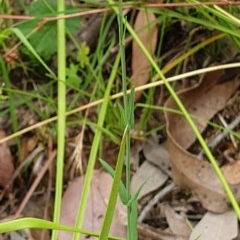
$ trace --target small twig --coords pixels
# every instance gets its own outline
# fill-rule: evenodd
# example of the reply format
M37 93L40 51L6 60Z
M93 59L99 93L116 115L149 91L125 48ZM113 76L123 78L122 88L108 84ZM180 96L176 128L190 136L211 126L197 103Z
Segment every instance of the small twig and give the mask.
M228 126L228 127L224 129L224 131L219 133L215 138L210 141L208 145L210 149L214 149L222 140L223 139L225 138L227 134L237 126L240 124L240 115L238 115ZM198 158L201 159L203 158L203 154L204 154L203 150L198 154Z
M141 223L142 223L146 216L148 214L155 204L159 202L159 200L166 196L167 194L173 190L176 186L174 182L171 183L164 188L160 190L160 192L153 197L155 198L152 198L150 202L146 205L140 214L138 218L138 222Z
M240 66L240 63L233 63L229 64L225 64L216 66L212 66L207 68L201 69L196 70L175 76L165 79L169 82L173 82L197 75L222 69L235 68ZM31 126L18 131L4 138L0 139L0 144L10 140L35 129L55 121L59 118L57 116L53 116L55 117L52 117L37 123ZM105 100L102 98L79 107L69 111L66 113L66 117L82 111L86 109L91 108L100 104ZM155 81L135 88L135 92L141 91L155 87L159 86L164 85L163 81L158 78L154 78ZM122 97L124 93L120 92L115 94L114 94L108 99L111 100L116 99ZM130 88L126 93L130 94L131 90Z
M218 114L219 119L225 128L225 129L229 129L229 125L225 120L221 114ZM237 144L235 139L233 135L231 133L229 134L234 147L237 148Z

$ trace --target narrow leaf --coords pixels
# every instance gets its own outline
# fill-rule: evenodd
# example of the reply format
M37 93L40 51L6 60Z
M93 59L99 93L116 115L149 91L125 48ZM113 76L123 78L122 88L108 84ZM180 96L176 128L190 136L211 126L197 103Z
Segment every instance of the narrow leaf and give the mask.
M119 191L119 195L122 203L125 205L127 204L127 196L126 189L122 181L120 182ZM111 175L112 177L113 178L114 178L115 172L115 170L105 161L101 159L99 159L100 162L105 171Z
M112 220L115 210L115 208L117 200L118 192L121 180L122 170L123 169L124 157L126 141L127 132L128 130L128 126L126 126L122 139L121 143L118 157L117 162L116 169L113 181L113 183L109 200L108 204L103 223L99 239L103 240L107 240L111 225Z

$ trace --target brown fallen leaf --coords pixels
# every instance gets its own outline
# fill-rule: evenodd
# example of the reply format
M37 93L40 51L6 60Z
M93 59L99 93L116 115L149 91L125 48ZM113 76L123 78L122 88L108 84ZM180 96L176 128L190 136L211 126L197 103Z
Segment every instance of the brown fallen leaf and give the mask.
M226 212L222 214L219 214L208 212L205 215L201 220L196 226L192 232L191 236L190 236L189 240L194 240L198 239L205 240L230 240L235 239L235 238L238 234L238 224L237 217L236 213L232 210Z
M137 34L139 38L151 55L153 55L157 44L157 39L158 31L157 24L154 22L156 18L153 12L147 10L139 11L135 21L134 27L133 27ZM148 82L151 69L151 65L138 45L135 41L133 41L132 48L132 74L131 78L134 86L139 86L143 85ZM139 99L141 93L137 92L135 96L135 100Z
M6 190L10 190L11 186L8 186L9 183L13 174L14 170L12 155L11 156L10 150L7 144L8 143L4 143L0 145L0 186L6 189ZM0 139L1 139L7 136L3 130L0 130Z
M154 228L148 225L144 224L138 224L138 230L139 234L141 237L141 239L144 239L149 240L147 239L156 240L188 240L188 238L186 237L176 235L167 231L162 230L159 228Z
M206 161L199 161L195 155L189 153L187 150L193 143L197 139L183 116L173 113L167 112L165 113L167 124L168 144L170 156L171 157L173 180L179 187L190 189L198 198L204 207L209 210L215 212L224 212L229 208L227 198L222 186L213 169L210 163ZM199 86L190 88L177 94L189 113L198 117L193 119L200 132L202 132L206 126L208 121L219 111L224 107L227 101L240 84L236 79L223 84L214 85L219 77L223 74L222 70L211 72L212 73L207 73ZM169 98L164 106L167 108L179 110L172 98ZM238 184L231 187L239 199L240 197L239 188Z
M112 177L105 172L96 170L95 169L92 181L90 194L87 205L86 212L84 220L83 228L90 231L99 232L101 228L106 208L107 200L108 200L112 184ZM78 207L82 189L84 180L84 176L77 178L70 182L64 194L62 202L61 214L60 223L70 226L74 226ZM121 237L126 237L126 227L121 220L121 216L124 215L125 209L122 204L118 201L114 218L111 227L110 235ZM66 232L59 232L58 240L68 240L72 239L72 233ZM86 239L90 240L96 238L85 236L82 233L80 239Z
M240 182L240 160L237 160L232 163L226 164L221 167L223 174L229 184L239 184Z
M187 222L187 219L185 218L181 215L176 213L170 206L166 204L164 207L166 218L167 222L172 233L178 236L180 236L189 237L191 233L191 230Z
M168 178L168 177L162 170L151 163L147 161L145 161L138 169L134 175L133 175L131 183L131 190L132 194L136 193L143 183L145 182L145 183L138 196L138 200L150 193L158 189L163 186L166 182Z
M166 142L162 143L163 144L158 144L158 139L150 138L149 138L144 145L143 150L144 155L149 162L152 163L157 166L165 173L169 176L171 175L171 165L169 153L168 151Z

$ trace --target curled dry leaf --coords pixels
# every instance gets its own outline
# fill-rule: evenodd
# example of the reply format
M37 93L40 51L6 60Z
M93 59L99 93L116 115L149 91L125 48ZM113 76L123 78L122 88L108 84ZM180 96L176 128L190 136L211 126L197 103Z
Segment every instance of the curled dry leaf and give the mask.
M139 38L151 55L153 55L157 44L157 40L158 30L156 23L153 22L156 18L154 14L150 11L149 10L145 10L143 11L139 11L134 25L134 29L136 32ZM135 41L133 41L132 48L132 75L131 79L134 86L139 86L143 85L148 82L151 69L151 66L147 58L138 45ZM135 96L135 100L136 100L140 97L141 93L139 91Z
M0 186L5 188L9 190L10 186L8 186L9 181L10 181L14 171L13 160L8 146L7 143L4 143L0 145ZM3 130L0 130L0 139L1 139L7 136Z
M83 228L90 231L99 232L101 228L106 208L106 206L109 196L112 184L112 179L110 175L104 172L95 170L92 181L90 193L87 205L86 212L84 220ZM61 214L60 223L70 226L74 226L82 189L84 180L84 175L70 182L64 194L62 202ZM122 221L121 217L124 216L125 211L125 207L118 201L116 208L115 215L112 222L110 234L115 236L122 237L126 237L126 228ZM68 240L72 239L72 233L66 232L59 232L58 240ZM87 239L89 240L96 239L82 234L80 239Z
M197 139L183 116L173 113L167 112L165 113L167 124L168 144L171 160L173 172L172 172L175 183L181 187L189 189L195 194L206 209L216 212L225 212L228 208L228 202L222 186L211 165L206 161L199 161L195 155L189 153L187 150L193 143ZM234 92L240 84L239 81L233 80L223 84L214 84L217 80L224 72L220 70L211 73L207 73L199 86L188 89L179 93L178 95L187 110L191 115L195 116L194 121L200 132L202 132L206 126L208 121L219 111L225 106L226 102ZM179 110L172 98L169 98L164 106L167 108ZM232 187L235 194L240 198L239 187L235 185Z

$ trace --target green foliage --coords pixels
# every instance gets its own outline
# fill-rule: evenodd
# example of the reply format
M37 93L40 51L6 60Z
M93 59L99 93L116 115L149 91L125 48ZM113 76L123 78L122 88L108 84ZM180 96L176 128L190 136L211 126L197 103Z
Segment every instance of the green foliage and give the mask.
M109 200L105 214L100 234L99 239L106 240L108 240L108 235L110 231L111 223L112 222L116 206L118 194L118 191L121 185L121 179L124 162L125 149L126 141L126 135L128 131L128 125L127 125L124 131L120 146L119 152L117 160L116 169L114 174L112 186L111 191L109 198Z
M127 195L125 186L124 185L122 181L120 183L119 190L119 194L121 201L124 205L127 205L128 203ZM115 172L115 170L105 161L101 159L99 159L100 162L105 171L110 174L112 178L114 178Z
M56 21L44 22L38 19L48 16L57 15L56 6L57 6L55 1L47 1L39 1L33 2L28 8L28 15L32 16L37 18L31 21L23 22L19 27L19 28L25 36L29 36L29 42L40 56L45 59L49 59L57 50L57 28ZM71 34L75 32L78 28L80 22L79 18L71 18L66 20L66 24L67 32ZM66 10L73 10L74 8L70 6L66 6Z
M6 41L6 40L9 36L11 32L12 31L8 28L1 30L0 33L0 45L3 45L4 47L4 41Z
M80 79L78 75L79 66L73 63L71 63L69 67L66 68L66 71L67 81L70 86L78 87L80 82Z
M82 42L84 43L80 44L77 55L77 64L71 63L69 67L66 68L66 73L68 84L76 88L78 87L81 80L78 74L79 70L81 70L88 66L89 66L89 57L90 49L86 44L86 42Z
M80 46L78 52L77 59L81 68L82 68L86 67L89 63L89 56L88 56L90 52L90 48L87 46L86 42L83 42Z
M3 82L2 85L0 87L0 102L4 101L8 99L8 97L3 94L3 89L5 84Z
M71 232L78 232L90 236L98 237L100 235L97 233L93 232L77 228L78 227L71 227L64 225L51 221L49 221L37 218L33 218L27 217L29 218L21 218L19 219L2 222L1 221L0 228L0 233L4 233L19 230L20 230L28 228L35 229L41 228L39 229L59 230ZM108 239L111 240L126 240L124 239L119 237L115 237L109 236Z

